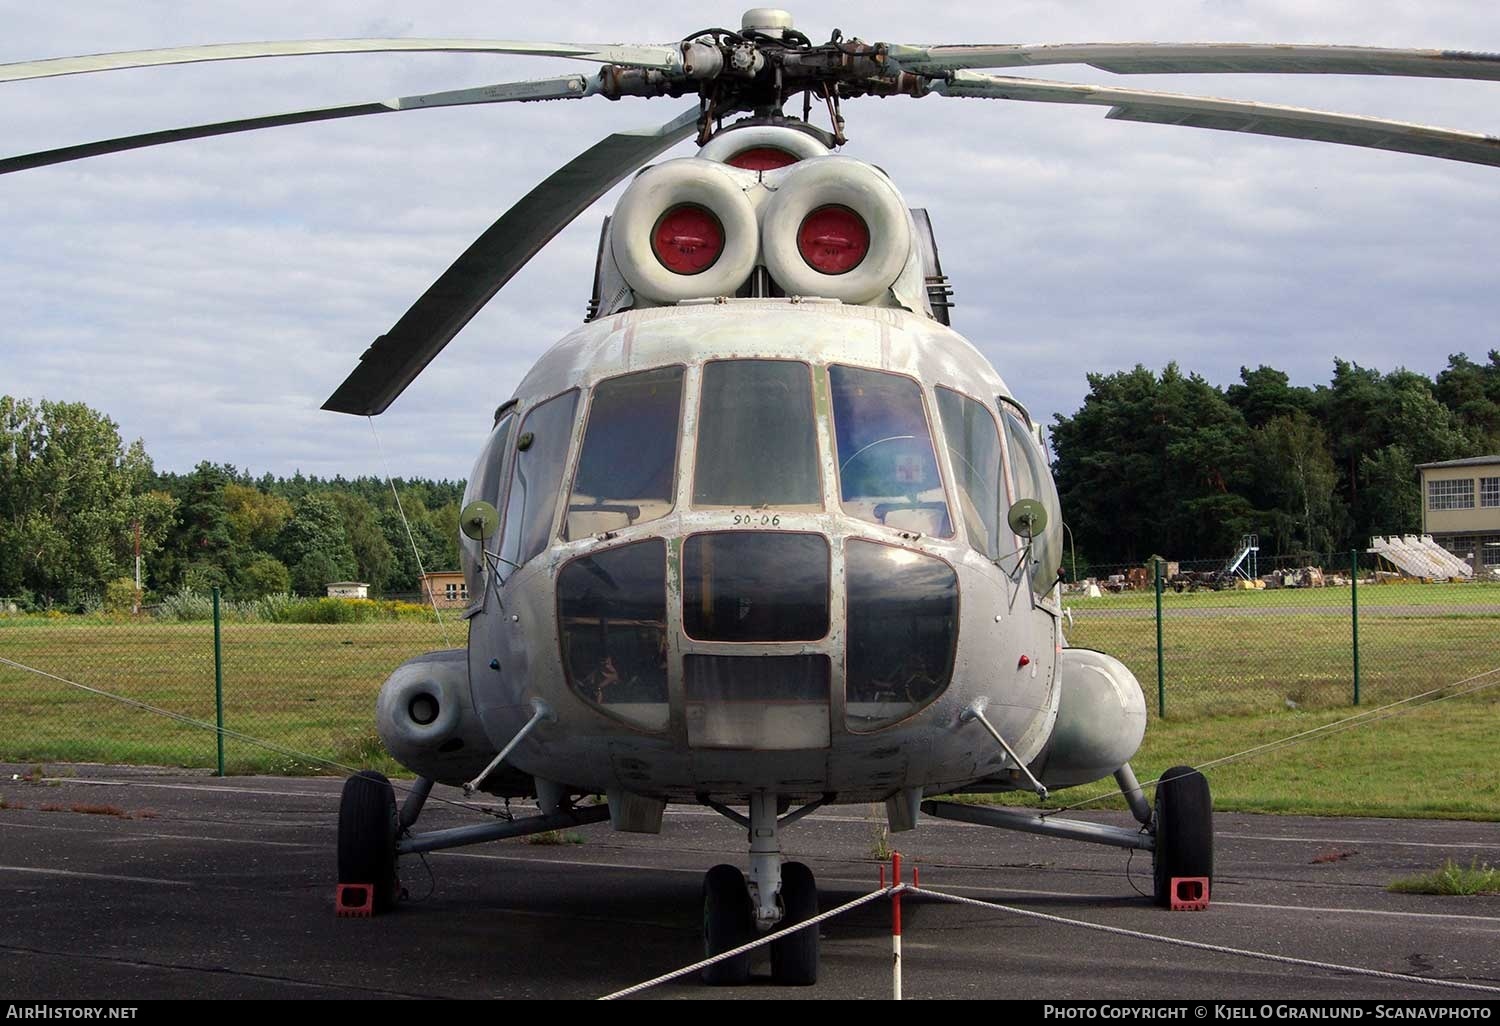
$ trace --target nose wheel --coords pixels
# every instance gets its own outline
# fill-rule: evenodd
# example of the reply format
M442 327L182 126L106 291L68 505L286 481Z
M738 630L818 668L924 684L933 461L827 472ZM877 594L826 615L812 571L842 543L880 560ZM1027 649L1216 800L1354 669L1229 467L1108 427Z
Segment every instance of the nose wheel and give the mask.
M777 834L777 810L775 795L751 795L748 819L718 808L750 828L750 878L731 865L717 865L704 876L703 911L705 954L710 957L728 952L766 934L806 922L819 914L815 876L805 864L794 862L782 863ZM820 955L818 928L809 926L770 943L771 976L774 983L790 986L807 986L817 983ZM702 979L710 985L742 985L750 979L750 952L705 967Z

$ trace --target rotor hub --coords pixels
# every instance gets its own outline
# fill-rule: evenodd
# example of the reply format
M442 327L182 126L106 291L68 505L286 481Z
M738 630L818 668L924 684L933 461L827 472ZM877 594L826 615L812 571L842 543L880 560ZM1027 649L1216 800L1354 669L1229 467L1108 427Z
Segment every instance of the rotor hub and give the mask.
M794 29L793 15L786 10L774 8L751 8L742 15L741 28L743 32L760 32L770 35L781 36L785 30Z

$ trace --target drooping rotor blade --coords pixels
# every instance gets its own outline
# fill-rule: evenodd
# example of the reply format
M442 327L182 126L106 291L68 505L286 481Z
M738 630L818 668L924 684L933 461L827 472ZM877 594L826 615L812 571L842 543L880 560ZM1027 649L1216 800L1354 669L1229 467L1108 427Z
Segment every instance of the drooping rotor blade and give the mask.
M542 247L602 195L641 166L692 134L700 116L696 106L659 128L611 134L553 173L488 228L384 335L380 336L360 358L360 363L323 406L325 410L362 415L381 414L441 350Z
M227 43L86 55L0 64L0 82L85 73L201 62L309 55L386 52L428 52L477 53L559 57L671 72L682 68L682 56L676 45L584 44L525 42L498 40L381 38Z
M1429 126L1280 105L1149 91L996 76L960 71L948 82L934 82L933 91L949 96L1108 106L1110 119L1177 125L1319 141L1388 150L1500 167L1500 138Z
M557 78L508 83L476 88L410 96L385 101L306 110L165 130L70 146L0 159L0 174L134 149L181 141L289 125L375 114L446 106L578 98L594 94L597 84L581 74Z
M915 46L891 44L890 57L908 71L929 73L968 69L1026 67L1079 63L1120 74L1221 73L1269 73L1379 75L1470 79L1500 81L1500 54L1462 51L1291 44L1185 43L1092 43L1084 44L1016 44Z

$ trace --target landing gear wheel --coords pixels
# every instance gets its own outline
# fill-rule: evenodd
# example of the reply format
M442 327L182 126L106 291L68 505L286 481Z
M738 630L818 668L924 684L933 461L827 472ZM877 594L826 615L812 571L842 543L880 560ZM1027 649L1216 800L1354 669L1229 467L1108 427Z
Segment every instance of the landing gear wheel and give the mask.
M709 958L753 941L755 935L753 912L744 875L737 867L721 864L710 869L704 878L703 899L705 953ZM750 952L704 967L702 974L705 983L713 986L742 985L748 982L750 973Z
M810 927L770 944L771 972L774 983L792 986L810 986L817 982L819 963L819 932L817 927ZM781 929L805 922L819 915L818 898L814 874L805 864L789 862L782 865L782 898L786 914L776 929Z
M1187 766L1176 766L1162 774L1156 790L1155 827L1155 848L1153 862L1154 899L1159 906L1171 907L1171 882L1174 877L1199 877L1211 879L1213 872L1213 843L1212 804L1208 782L1201 772Z
M337 849L339 883L373 884L372 908L377 913L389 911L397 900L396 850L398 823L394 791L388 779L378 772L365 770L349 778L344 783L340 806Z

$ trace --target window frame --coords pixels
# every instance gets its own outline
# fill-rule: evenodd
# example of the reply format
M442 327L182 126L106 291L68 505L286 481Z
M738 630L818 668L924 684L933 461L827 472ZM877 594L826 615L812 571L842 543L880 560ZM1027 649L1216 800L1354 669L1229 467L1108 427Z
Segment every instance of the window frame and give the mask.
M959 669L957 658L963 627L963 583L957 565L942 554L924 549L917 549L876 538L849 536L844 539L842 545L844 617L845 626L841 668L842 676L841 704L843 708L843 729L847 734L855 736L869 736L904 724L928 709L952 688ZM858 730L849 721L849 699L850 625L851 619L849 573L849 546L857 542L915 554L942 563L954 577L954 626L950 641L947 664L948 673L945 682L926 702L911 709L907 715L897 720L864 730Z
M630 524L619 530L626 530L665 519L677 511L684 457L684 430L689 384L689 368L685 362L674 362L627 371L597 380L588 388L579 423L574 425L578 435L578 444L575 450L570 449L569 458L571 466L568 470L565 490L555 534L557 540L570 543L596 539L594 535L570 539L565 536L568 508L575 491L597 390L607 383L636 375L675 367L681 370L674 444L674 455L669 494L669 507L660 516Z
M1466 478L1445 478L1431 479L1427 480L1426 509L1430 512L1451 512L1475 509L1475 480L1471 477Z
M511 408L519 417L509 445L500 504L497 508L500 516L497 550L501 562L507 566L512 577L532 561L525 559L513 564L504 559L503 552L505 533L509 521L508 510L519 453L516 448L532 413L549 403L569 393L581 393L581 386L574 385L560 392L543 397L530 404L519 403ZM573 436L578 430L579 409L576 405L564 459L564 469L560 481L570 480L576 458L572 445ZM555 501L548 539L554 539L560 531L558 520L561 504Z
M750 509L783 510L794 513L826 512L828 505L828 491L823 462L822 435L819 424L816 365L806 360L790 357L766 356L718 357L705 360L697 366L697 381L692 397L694 404L694 427L692 436L693 462L691 479L681 481L687 508L696 511L725 511L743 508ZM751 363L780 363L801 365L807 372L810 424L813 443L813 463L817 473L817 501L815 510L804 510L805 502L779 506L774 504L761 505L718 503L700 503L697 499L697 481L702 454L701 433L703 422L703 391L709 367L714 364Z
M1479 479L1479 508L1495 508L1500 507L1500 476L1494 477L1481 477Z
M921 379L905 372L838 361L823 364L824 380L828 389L828 407L829 441L835 477L832 495L840 514L884 530L908 533L880 522L866 519L849 511L844 504L842 482L842 463L838 440L838 418L833 393L832 373L835 367L905 379L915 384L926 427L928 442L947 510L948 534L922 536L951 541L958 538L958 528L954 515L954 493L944 472L944 460L939 459L933 429L934 421L933 410L929 408L929 394Z
M587 708L644 735L658 737L673 733L676 725L677 693L681 686L681 651L675 635L672 612L673 598L668 571L671 558L671 546L665 537L650 535L576 553L562 562L558 569L556 580L560 582L565 571L580 560L596 558L635 545L661 545L663 584L663 633L666 646L666 720L660 728L652 728L610 710L607 704L588 699L576 685L568 669L569 663L566 632L563 625L562 592L558 586L553 589L553 610L559 666L567 692Z
M946 451L947 445L946 420L942 420L941 399L936 395L939 388L963 399L974 402L988 414L996 433L997 446L1000 456L1000 484L1004 491L1005 506L996 510L996 542L997 552L1001 547L999 543L1004 536L1011 534L1005 518L1010 507L1015 501L1014 483L1012 479L1010 455L1006 445L1006 438L1001 421L996 414L981 398L974 396L959 388L944 384L935 384L933 390L939 416L943 425ZM953 480L955 493L960 489L956 468L949 468L954 469ZM979 553L992 561L999 556L992 557L985 553ZM966 538L973 549L972 541ZM967 521L965 525L967 536Z
M681 558L678 590L682 613L681 636L694 646L703 646L705 650L719 646L743 646L764 649L780 646L798 646L817 645L827 642L832 635L834 624L833 549L835 539L826 533L810 530L769 530L724 528L693 532L682 537ZM827 560L825 578L827 582L827 625L823 634L819 637L807 639L755 640L727 640L698 637L689 632L687 608L687 548L691 539L730 534L747 535L797 535L816 538L823 542L823 550Z

